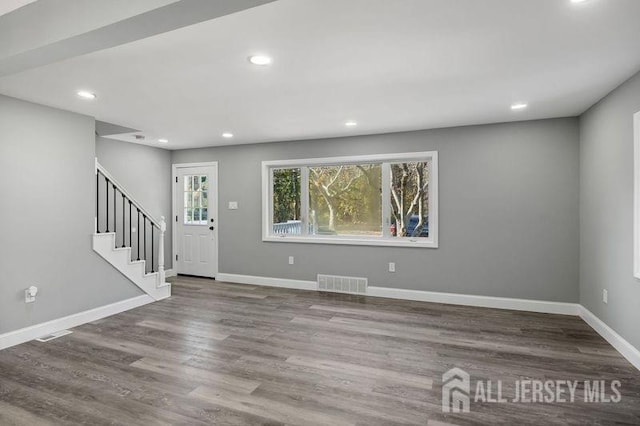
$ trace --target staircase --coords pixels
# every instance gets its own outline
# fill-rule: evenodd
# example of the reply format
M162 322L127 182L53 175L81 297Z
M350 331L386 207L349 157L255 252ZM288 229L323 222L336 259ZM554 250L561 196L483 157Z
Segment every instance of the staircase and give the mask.
M171 285L165 281L164 256L164 245L166 226L164 216L157 220L143 208L109 172L96 161L96 207L95 230L93 237L93 250L156 301L169 297L171 293Z

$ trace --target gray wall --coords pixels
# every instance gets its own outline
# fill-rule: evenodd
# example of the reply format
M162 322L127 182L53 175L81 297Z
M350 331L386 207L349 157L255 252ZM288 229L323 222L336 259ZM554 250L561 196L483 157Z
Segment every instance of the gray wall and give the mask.
M294 279L315 280L316 273L333 273L368 277L371 285L445 292L571 302L578 302L579 188L579 144L578 121L573 118L490 125L369 136L173 151L173 163L219 161L220 187L220 272ZM261 160L270 160L412 151L439 150L440 187L440 249L341 246L261 242ZM228 201L239 201L239 210L226 210ZM397 273L387 273L387 264L396 261ZM288 255L296 255L296 265L287 265Z
M3 197L0 212L0 333L14 330L119 301L142 294L140 290L92 251L91 240L94 224L94 163L95 150L93 118L41 106L0 95L0 193ZM24 290L34 284L41 289L34 304L24 304Z
M96 137L96 155L100 164L106 168L114 177L148 212L159 220L161 216L165 216L167 223L167 230L165 244L165 268L169 269L172 265L172 256L171 237L172 233L171 206L171 154L168 150Z
M637 348L640 348L640 282L633 275L633 114L640 111L640 74L637 74L587 111L580 119L581 147L581 244L580 297L581 303ZM602 291L605 287L609 293L607 306L602 301Z

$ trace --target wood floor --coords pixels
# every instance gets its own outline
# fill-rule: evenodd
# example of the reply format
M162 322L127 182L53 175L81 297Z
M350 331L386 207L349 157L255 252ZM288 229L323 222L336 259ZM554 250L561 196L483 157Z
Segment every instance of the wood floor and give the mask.
M32 342L0 351L0 425L116 424L121 425L321 425L564 424L640 424L640 373L580 319L572 317L466 307L219 283L208 280L181 277L175 280L172 298L76 328L72 334L47 343ZM455 366L471 374L472 394L476 380L503 380L503 393L512 394L515 380L620 380L622 399L619 403L509 403L471 402L471 413L444 414L441 407L442 373Z

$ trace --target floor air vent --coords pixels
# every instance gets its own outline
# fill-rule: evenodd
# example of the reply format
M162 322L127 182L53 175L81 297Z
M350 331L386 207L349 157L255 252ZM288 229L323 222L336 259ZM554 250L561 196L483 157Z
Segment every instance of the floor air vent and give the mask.
M326 275L318 274L317 279L318 290L331 292L355 294L367 294L368 281L366 278Z
M72 333L71 331L67 330L63 330L35 339L36 341L41 342L48 342L55 339Z

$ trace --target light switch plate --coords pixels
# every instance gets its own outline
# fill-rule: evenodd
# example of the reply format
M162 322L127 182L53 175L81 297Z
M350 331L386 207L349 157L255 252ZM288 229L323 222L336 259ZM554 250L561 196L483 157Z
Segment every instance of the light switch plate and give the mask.
M236 201L230 201L228 204L228 209L230 210L234 210L238 209L238 202Z

